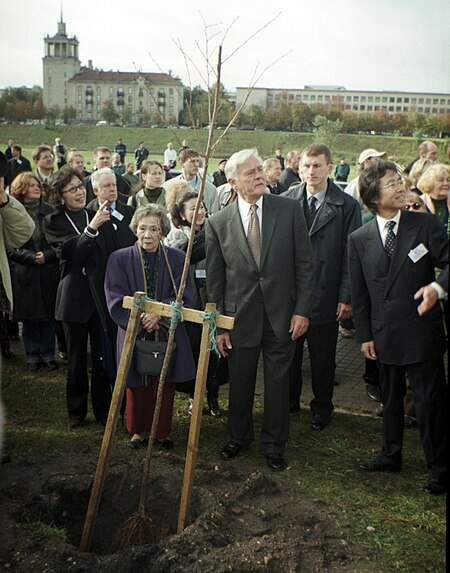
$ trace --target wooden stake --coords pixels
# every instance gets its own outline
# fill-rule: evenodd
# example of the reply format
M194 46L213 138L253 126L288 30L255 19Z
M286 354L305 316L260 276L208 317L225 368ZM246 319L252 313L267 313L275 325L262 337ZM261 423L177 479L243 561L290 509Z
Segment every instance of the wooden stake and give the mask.
M181 497L177 533L181 533L184 529L190 505L195 469L197 460L199 439L207 376L210 356L210 352L208 351L210 330L208 322L204 320L203 325L200 352L198 364L193 406L186 455L185 467ZM212 312L216 310L216 305L212 303L208 303L204 312Z
M138 333L139 321L141 312L139 304L136 300L144 300L147 296L142 292L136 292L134 296L135 300L132 306L129 321L127 327L123 350L120 359L109 412L101 447L96 471L94 479L80 544L80 551L85 552L89 551L91 543L93 529L96 519L109 461L112 445L112 439L115 433L121 405L126 384L126 380L132 359L136 337Z

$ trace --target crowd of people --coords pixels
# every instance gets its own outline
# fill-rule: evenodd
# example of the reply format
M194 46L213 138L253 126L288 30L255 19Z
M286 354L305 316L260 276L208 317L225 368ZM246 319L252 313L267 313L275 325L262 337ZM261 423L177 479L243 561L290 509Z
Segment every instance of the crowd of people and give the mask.
M434 495L445 492L446 379L443 359L446 336L442 313L447 298L450 173L448 165L439 162L437 145L428 141L419 146L418 158L405 169L389 160L386 153L372 148L360 151L357 176L345 185L351 168L343 157L334 168L331 149L320 143L263 159L255 149L240 150L220 162L213 176L203 173L201 154L184 143L178 154L169 142L162 161L152 159L142 140L135 150L133 162L127 162L127 147L120 138L113 149L101 145L93 151L93 172L85 171L83 154L56 138L54 146L40 145L32 153L34 169L11 139L1 159L0 215L1 311L1 352L5 359L13 358L9 341L19 322L28 371L56 370L64 359L67 363L66 407L70 431L85 423L90 400L97 423L105 425L130 312L121 307L123 297L142 290L152 300L169 303L176 299L189 242L193 245L183 302L186 307L204 309L206 302L214 302L223 314L235 317L234 330L218 332L216 339L221 358L211 357L207 378L207 408L210 415L220 417L219 387L228 383L228 441L219 454L224 461L233 459L255 440L252 414L258 361L262 353L264 368L264 412L259 438L261 452L270 470L281 471L286 467L284 453L289 436L290 417L300 410L304 345L308 344L313 396L310 405L312 431L323 432L332 420L338 334L356 337L367 362L363 378L369 395L382 403L383 429L381 450L374 460L358 465L362 472L401 471L406 386L414 399L413 417L420 430L429 475L423 490ZM183 323L176 328L176 357L165 384L156 441L162 448L171 449L172 410L176 390L185 393L192 408L201 332L198 325ZM139 374L133 361L128 377L125 404L126 425L132 449L140 449L147 442L155 406L158 377ZM141 313L138 337L155 341L167 335L167 323L159 314Z

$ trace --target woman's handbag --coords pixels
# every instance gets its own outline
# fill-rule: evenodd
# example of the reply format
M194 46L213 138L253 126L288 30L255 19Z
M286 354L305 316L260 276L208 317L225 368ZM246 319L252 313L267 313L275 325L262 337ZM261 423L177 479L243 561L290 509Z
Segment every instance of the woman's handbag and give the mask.
M143 376L160 376L168 344L167 340L162 341L158 340L152 340L145 338L135 340L135 359L136 369L139 374ZM167 373L167 376L170 376L175 361L177 345L174 341ZM164 332L168 338L168 332L161 328L159 331L155 331L155 337L160 332Z

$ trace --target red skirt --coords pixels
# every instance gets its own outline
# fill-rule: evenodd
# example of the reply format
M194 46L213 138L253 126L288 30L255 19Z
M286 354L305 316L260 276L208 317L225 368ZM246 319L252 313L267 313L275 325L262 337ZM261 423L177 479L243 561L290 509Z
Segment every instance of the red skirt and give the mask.
M158 383L159 379L151 376L148 387L141 386L134 388L127 388L126 399L126 428L129 433L134 434L141 434L145 432L149 433L151 429L156 401ZM172 428L172 419L175 390L175 384L171 382L165 382L164 385L159 421L155 438L162 439L170 436Z

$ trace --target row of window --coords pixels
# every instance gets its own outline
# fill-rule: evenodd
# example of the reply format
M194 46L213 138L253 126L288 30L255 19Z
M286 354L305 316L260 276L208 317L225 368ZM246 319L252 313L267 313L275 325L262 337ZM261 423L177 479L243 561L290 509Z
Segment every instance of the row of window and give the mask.
M367 103L395 103L400 104L445 106L450 107L450 98L429 98L421 97L399 96L370 96L348 95L345 98L346 103L356 102ZM288 98L289 102L297 101L312 102L329 102L333 100L344 103L344 95L314 94L288 94ZM269 102L274 99L277 100L283 99L287 96L282 93L269 94L267 95Z
M91 102L86 102L86 109L87 113L92 113L94 109L94 104ZM137 113L143 113L147 111L141 103L137 109ZM126 104L122 103L117 105L118 112L123 112ZM78 112L81 113L84 108L82 102L78 102ZM97 103L96 108L98 115L102 110L102 105ZM155 105L150 105L148 111L152 114L155 110ZM171 106L168 107L169 114L173 115L175 109ZM158 106L159 111L164 114L165 110L165 106Z
M117 95L125 96L125 91L123 87L116 88L112 86L109 86L109 94L114 94L115 91L117 91ZM166 93L164 89L160 88L157 92L157 97L162 98L166 98ZM94 95L94 90L92 86L88 86L85 90L86 95ZM143 87L139 86L138 91L138 97L144 97L144 93L145 91ZM103 90L101 85L96 85L96 91L97 95L101 94ZM135 87L128 87L127 91L130 96L135 92ZM80 95L83 91L83 86L78 84L77 90ZM169 96L174 96L174 89L169 87ZM150 94L154 95L155 93L154 87L149 89Z

